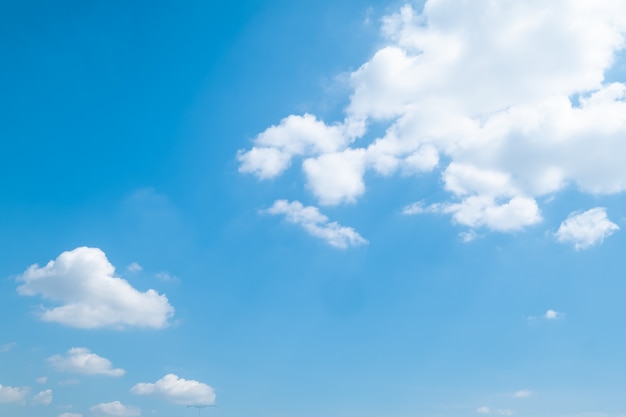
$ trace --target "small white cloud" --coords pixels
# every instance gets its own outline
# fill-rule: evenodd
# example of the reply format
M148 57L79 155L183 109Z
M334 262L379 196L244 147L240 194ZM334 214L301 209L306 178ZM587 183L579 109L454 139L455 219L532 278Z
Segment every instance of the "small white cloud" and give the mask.
M563 317L565 315L564 314L551 309L547 310L544 316L545 319L550 320L555 320Z
M42 321L55 322L72 327L83 328L97 328L108 327L116 329L134 327L165 328L175 312L165 295L161 295L152 289L145 292L140 292L123 279L114 275L115 269L102 250L96 248L81 247L65 252L42 268L35 264L17 278L22 284L17 288L20 295L33 296L38 295L61 306L43 309L41 316Z
M16 343L12 342L13 343L8 343L1 345L0 346L0 353L5 353L13 349L16 345Z
M304 207L299 201L288 202L287 200L276 200L272 206L263 212L275 215L283 214L288 222L300 225L303 228L310 234L324 240L330 245L334 247L344 249L350 246L360 246L368 242L362 237L352 228L339 225L337 222L329 222L329 218L319 212L318 208L311 206Z
M80 380L75 378L71 378L73 379L68 379L59 381L58 384L61 386L67 386L76 385L80 384Z
M40 377L36 378L36 382L39 384L45 384L48 380L49 379L45 376Z
M163 272L160 272L155 275L158 280L165 282L179 282L179 278L176 276L169 273L165 271L161 271Z
M477 233L473 230L469 230L469 231L459 233L459 237L461 238L462 242L467 243L471 242L481 237L481 235Z
M572 243L577 250L588 248L596 244L604 242L602 241L620 229L619 227L608 219L605 208L597 207L584 212L574 212L569 215L566 220L562 222L556 234L557 240L562 243Z
M476 413L483 414L489 414L491 411L489 407L485 406L480 406L476 411Z
M58 417L83 417L83 415L79 413L70 413L66 412L59 415Z
M90 411L98 416L102 416L104 417L108 416L121 417L136 417L141 415L141 409L137 407L124 405L118 401L107 403L103 403L90 407Z
M142 266L138 263L136 262L134 262L127 266L127 270L130 272L139 272L143 270Z
M126 371L122 369L114 369L111 362L107 359L93 353L88 348L72 348L67 351L65 355L55 355L47 359L55 369L64 372L75 373L87 375L104 375L116 377L123 376Z
M0 384L0 403L23 403L25 399L28 395L31 390L27 387L16 387L4 386Z
M213 389L209 385L193 380L188 380L181 378L174 374L169 374L154 383L141 383L137 384L131 389L131 393L138 395L150 395L162 398L170 402L183 405L212 405L215 401L215 394Z
M31 398L31 404L36 405L50 405L53 399L52 391L51 389L47 389L47 390L42 391L37 394Z
M528 398L532 396L533 394L533 392L527 389L523 389L518 391L513 394L513 398ZM546 318L550 319L551 318L547 316L547 314L546 313ZM548 312L553 312L553 310L548 310Z

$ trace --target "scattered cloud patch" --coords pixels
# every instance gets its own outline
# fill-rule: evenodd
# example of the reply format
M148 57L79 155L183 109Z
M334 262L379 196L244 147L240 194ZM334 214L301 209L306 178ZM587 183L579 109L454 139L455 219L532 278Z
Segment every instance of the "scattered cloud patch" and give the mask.
M533 392L527 389L523 389L518 391L513 394L513 398L528 398L532 396L533 394ZM548 310L548 312L553 312L553 310ZM549 318L547 315L546 316L546 318Z
M44 376L36 378L36 383L40 384L44 384L47 383L48 379L46 376Z
M564 314L551 309L547 310L544 316L545 319L550 320L555 320L563 317L565 315Z
M424 211L418 205L404 210L408 214L431 212L448 213L457 224L504 232L519 231L542 221L539 201L570 186L589 194L614 194L626 191L626 166L622 160L626 149L626 83L605 81L605 76L626 44L626 3L611 0L573 1L558 0L548 7L540 0L495 2L488 0L460 2L453 0L428 0L421 11L407 4L397 12L383 18L382 31L385 41L370 59L349 75L351 92L343 120L328 123L311 114L287 116L254 137L251 148L238 151L239 170L263 180L281 176L291 164L299 163L305 176L305 186L322 205L354 203L366 192L366 173L387 177L432 173L440 176L448 199ZM585 231L582 236L562 231L562 239L583 248L617 230L606 222L595 235ZM382 122L389 126L378 136L373 128Z
M170 272L161 271L163 272L160 272L155 275L158 280L165 282L178 282L180 281L178 277L169 273Z
M49 405L52 403L53 397L51 388L46 390L42 391L37 394L31 398L30 402L34 405Z
M490 407L486 406L482 406L477 409L476 408L476 413L481 414L496 414L504 416L511 416L514 414L512 410L506 409L500 409L492 410Z
M476 411L476 413L483 414L489 414L491 411L489 407L485 406L480 406Z
M83 417L83 415L79 413L70 413L66 412L59 415L58 417Z
M143 267L139 264L136 262L132 262L131 264L127 266L127 270L130 272L139 272L143 270Z
M497 414L505 416L511 416L515 413L512 410L508 409L499 409L495 411Z
M47 359L53 367L59 371L64 372L75 373L87 375L103 375L115 377L123 376L127 371L119 368L115 369L109 360L98 355L85 348L72 348L67 351L65 355L55 355Z
M0 384L0 403L23 403L31 390L27 387L18 387L4 386Z
M0 353L4 353L8 352L14 348L16 347L16 343L12 342L13 343L8 343L1 345L0 346Z
M555 236L559 242L573 244L577 250L586 249L597 244L601 243L608 237L617 231L619 227L608 219L605 208L597 207L584 212L572 212L561 224Z
M96 415L104 417L110 416L119 417L136 417L141 415L141 409L137 407L124 405L119 401L116 401L108 403L103 403L90 407L90 411Z
M273 206L263 212L274 215L284 215L287 221L300 226L311 235L323 239L330 245L337 248L344 249L349 247L362 245L368 242L362 237L352 228L339 225L337 222L330 222L327 216L323 215L317 207L309 206L305 207L298 201L289 202L286 200L276 200Z
M168 374L154 383L141 383L137 384L131 389L131 393L138 395L149 395L159 397L170 402L183 405L212 405L215 401L215 394L213 388L206 384L198 381L181 378L174 374Z
M55 322L68 326L87 329L107 327L117 329L132 327L139 327L160 329L167 326L175 310L169 303L165 295L160 295L153 288L142 293L130 285L125 279L115 276L115 268L108 260L104 252L98 248L80 247L70 251L64 252L55 260L48 262L43 268L36 264L28 268L17 280L22 283L18 288L19 295L40 296L47 300L60 305L56 307L44 308L40 318L44 321Z

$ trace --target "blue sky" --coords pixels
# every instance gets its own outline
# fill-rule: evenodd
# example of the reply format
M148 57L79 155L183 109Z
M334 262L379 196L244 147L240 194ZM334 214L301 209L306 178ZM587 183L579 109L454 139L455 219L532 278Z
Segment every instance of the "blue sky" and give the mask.
M609 0L543 1L434 0L411 2L353 0L337 2L244 1L240 2L6 2L0 5L1 99L0 148L0 315L0 415L55 417L198 415L186 405L218 405L201 411L201 415L294 417L321 416L450 417L464 416L615 417L626 416L626 352L623 259L626 191L626 5Z

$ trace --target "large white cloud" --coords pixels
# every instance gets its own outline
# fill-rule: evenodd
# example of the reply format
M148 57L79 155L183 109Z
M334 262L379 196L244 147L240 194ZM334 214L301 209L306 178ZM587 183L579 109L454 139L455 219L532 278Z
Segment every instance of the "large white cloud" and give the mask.
M31 390L27 387L18 387L4 386L0 383L0 403L18 403L23 402L28 395Z
M597 207L581 213L577 212L571 213L566 220L563 221L556 233L556 237L559 242L573 244L576 249L585 249L602 242L607 237L619 230L619 226L609 220L605 209L601 207Z
M276 200L270 209L265 210L266 213L276 215L284 215L287 221L301 226L310 234L324 240L330 245L339 248L344 249L350 246L356 246L366 244L367 240L362 237L352 228L339 225L337 222L330 222L327 216L323 215L318 208L311 206L304 207L299 201L288 202L287 200Z
M104 417L108 416L121 417L136 417L141 415L141 409L137 407L124 405L119 401L116 401L108 403L103 403L90 407L90 411L95 415Z
M137 383L130 391L136 395L150 395L160 397L170 402L185 405L212 405L215 401L215 394L213 389L208 385L198 381L181 378L174 374L168 374L154 383Z
M56 369L63 372L75 373L87 375L104 375L116 377L122 376L127 372L119 368L113 368L112 363L107 359L91 352L88 348L72 348L67 351L65 355L54 355L48 359L51 365Z
M344 120L329 125L310 115L286 117L279 125L270 127L255 138L252 149L239 151L240 170L264 179L280 175L295 158L300 158L308 188L324 206L354 202L365 192L365 174L369 171L385 176L439 170L451 200L437 203L459 223L472 227L511 231L535 224L542 220L537 198L573 186L584 192L596 194L620 193L626 189L626 84L605 82L604 73L612 67L618 51L624 48L626 29L626 2L610 0L500 0L427 0L422 11L408 5L383 20L382 31L387 43L350 75L352 92ZM370 126L379 120L389 124L385 132L370 142Z
M161 295L151 288L143 293L134 288L125 279L115 276L115 268L108 260L103 251L97 248L80 247L70 251L66 251L43 267L36 264L28 268L17 280L23 284L18 287L18 294L32 296L38 295L60 306L44 308L40 316L42 320L80 328L94 328L109 327L119 329L132 327L162 328L168 325L168 321L174 313L174 309L169 303L165 295Z

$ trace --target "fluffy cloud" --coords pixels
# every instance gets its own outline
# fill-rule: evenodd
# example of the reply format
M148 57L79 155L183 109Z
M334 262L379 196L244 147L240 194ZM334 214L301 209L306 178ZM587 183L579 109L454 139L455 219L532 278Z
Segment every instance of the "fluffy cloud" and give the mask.
M368 242L363 238L352 228L339 225L337 222L329 222L329 218L319 212L318 208L311 206L306 207L297 201L289 202L285 200L276 200L270 209L265 210L266 213L276 215L284 215L288 222L300 225L303 228L310 234L324 240L330 245L339 248L344 249L350 246L356 246L365 244Z
M611 235L620 228L608 219L605 208L597 207L581 213L577 212L571 213L565 221L563 221L556 233L556 237L559 242L573 244L577 250L588 248L603 241L607 237Z
M544 316L546 320L555 320L562 317L563 315L564 314L551 309L550 309L548 310L547 310ZM517 394L528 393L530 394L530 391L524 390L516 392L516 397L517 396L521 396Z
M625 45L626 23L626 3L610 0L546 1L427 0L421 12L408 5L383 19L382 32L387 42L349 77L352 91L343 120L328 124L309 114L289 116L254 137L252 148L239 151L240 171L265 179L278 177L297 158L301 163L307 187L323 206L354 202L366 191L365 174L370 171L383 176L439 171L450 200L436 204L440 212L450 214L457 223L470 227L512 232L542 221L537 198L573 186L586 193L609 194L626 191L626 141L626 84L606 81L604 75ZM378 137L370 126L383 122L389 127Z
M526 398L531 397L533 393L529 390L527 389L523 389L514 393L513 396L515 398ZM553 313L557 313L552 310L548 310L548 312L545 317L549 319L552 318L556 318L556 316L554 317L548 317L548 313L553 312Z
M36 264L27 269L17 280L23 284L18 287L18 294L32 296L38 295L61 306L45 308L41 314L42 320L80 328L93 328L110 327L118 329L132 327L162 328L168 325L168 320L174 313L174 309L169 303L165 295L161 295L151 288L145 292L140 292L123 279L114 275L115 269L102 250L96 248L81 247L63 253L43 267Z
M64 372L75 373L89 375L104 375L116 377L123 376L126 371L118 368L114 369L111 362L107 359L93 353L88 348L72 348L67 351L65 355L55 355L47 359L55 369Z
M50 405L52 401L53 397L51 388L46 390L42 391L37 394L31 398L31 404L38 405Z
M136 395L150 395L160 397L170 402L183 405L212 405L215 401L215 394L213 390L209 385L193 380L188 380L181 378L174 374L169 374L154 383L140 383L135 385L130 391Z
M16 387L4 386L0 384L0 403L16 403L23 402L28 395L30 391L30 389L26 387Z
M107 403L103 403L90 407L90 411L96 415L101 416L129 417L136 417L141 415L141 409L137 407L123 405L122 403L118 401Z

